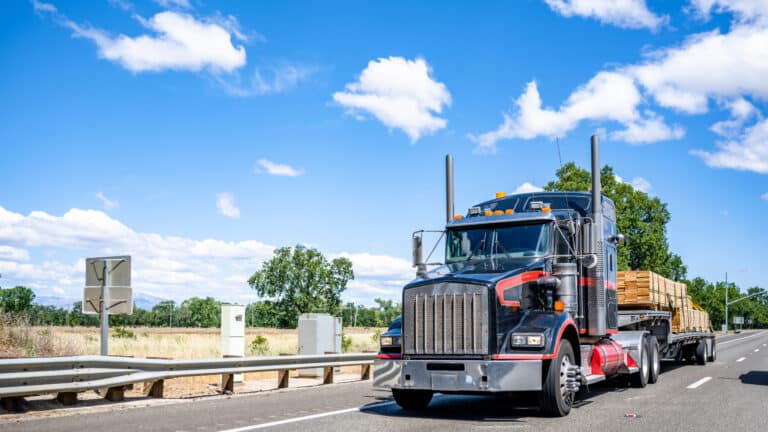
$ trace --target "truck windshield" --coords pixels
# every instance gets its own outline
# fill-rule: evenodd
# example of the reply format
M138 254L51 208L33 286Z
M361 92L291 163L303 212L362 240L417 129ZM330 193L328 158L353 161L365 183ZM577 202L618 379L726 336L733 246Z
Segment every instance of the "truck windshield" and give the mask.
M542 224L512 225L493 227L489 227L449 230L447 240L446 263L452 263L474 260L533 257L539 257L547 254L550 234L549 223Z

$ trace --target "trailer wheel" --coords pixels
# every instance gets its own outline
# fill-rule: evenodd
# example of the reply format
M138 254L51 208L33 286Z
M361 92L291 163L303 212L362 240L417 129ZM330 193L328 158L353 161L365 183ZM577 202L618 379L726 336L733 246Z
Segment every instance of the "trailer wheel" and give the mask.
M701 339L698 343L695 349L695 360L698 365L706 365L706 343L704 339Z
M710 351L708 356L707 357L707 361L710 362L714 362L716 359L716 342L714 338L712 338L711 341Z
M645 388L649 380L651 365L647 341L644 339L640 347L641 350L640 357L639 371L631 375L630 376L630 381L633 387Z
M648 379L648 383L655 384L658 380L660 369L660 362L659 347L658 342L655 336L649 335L646 339L647 350L648 350L650 361L650 367Z
M539 402L542 412L548 415L556 417L562 417L568 415L570 411L574 401L575 394L567 389L567 372L569 368L576 364L573 350L569 341L563 338L559 345L557 358L552 360L543 382L542 390L539 395Z
M395 401L400 407L406 410L422 410L428 406L433 396L432 391L420 390L391 389Z

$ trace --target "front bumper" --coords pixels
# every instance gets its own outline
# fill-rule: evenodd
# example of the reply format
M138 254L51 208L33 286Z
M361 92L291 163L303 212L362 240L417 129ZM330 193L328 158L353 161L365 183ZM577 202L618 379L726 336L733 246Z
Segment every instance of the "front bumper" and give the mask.
M541 390L542 370L542 361L537 360L399 360L381 360L374 361L374 387L379 388L417 389L441 392L495 392L536 391Z

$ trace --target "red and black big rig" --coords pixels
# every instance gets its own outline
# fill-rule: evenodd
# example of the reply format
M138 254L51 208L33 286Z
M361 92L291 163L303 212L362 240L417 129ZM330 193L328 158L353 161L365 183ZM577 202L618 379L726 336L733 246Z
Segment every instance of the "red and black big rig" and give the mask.
M447 223L444 232L445 262L429 272L422 258L422 232L415 233L413 255L418 277L403 288L401 329L393 328L382 336L382 347L374 366L374 387L391 389L396 402L405 409L425 409L434 393L472 394L536 392L541 410L552 416L568 415L577 393L586 386L619 375L627 375L633 386L642 387L659 379L660 359L695 360L700 364L715 360L715 338L711 332L672 333L670 312L650 310L617 310L617 248L624 237L617 232L614 202L601 194L597 136L592 137L592 192L542 192L508 195L497 193L496 198L471 207L465 215L453 216L453 160L446 156Z

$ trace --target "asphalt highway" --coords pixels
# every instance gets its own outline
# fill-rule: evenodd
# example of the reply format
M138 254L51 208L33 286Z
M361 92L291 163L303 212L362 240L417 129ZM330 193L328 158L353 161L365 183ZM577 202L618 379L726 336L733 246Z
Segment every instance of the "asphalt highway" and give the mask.
M86 409L73 415L5 422L0 415L0 431L101 431L105 430L195 432L245 432L253 430L308 431L473 431L502 430L543 431L552 430L577 431L768 431L768 330L718 337L718 360L705 366L663 364L659 382L643 389L629 388L617 382L608 382L593 386L566 418L548 418L540 415L528 396L506 397L464 396L437 396L425 411L418 413L404 412L392 401L388 392L372 390L370 381L246 395L195 400L136 408L116 407L105 412L91 413Z

